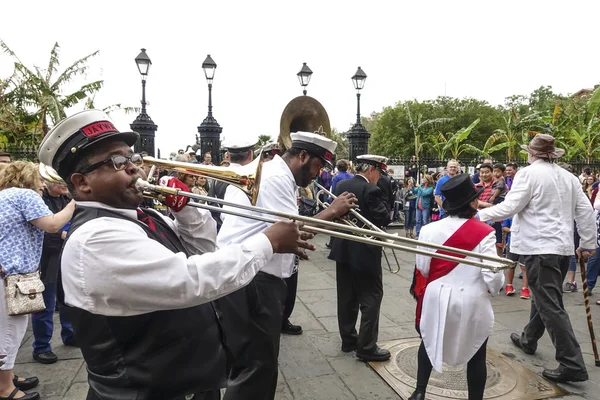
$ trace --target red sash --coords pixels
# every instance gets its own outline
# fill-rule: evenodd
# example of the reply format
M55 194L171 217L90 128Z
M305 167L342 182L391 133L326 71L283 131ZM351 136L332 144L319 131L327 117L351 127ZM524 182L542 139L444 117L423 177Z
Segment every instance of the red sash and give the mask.
M468 220L457 230L453 234L443 245L470 251L476 247L487 235L494 231L492 227L474 218ZM416 321L417 326L419 326L421 317L423 299L427 285L432 282L450 273L459 263L457 262L436 258L432 258L430 264L429 274L428 278L423 277L418 270L415 271L416 277L416 282L414 292L417 296ZM460 258L466 258L466 256L453 253L438 249L435 253L449 255Z

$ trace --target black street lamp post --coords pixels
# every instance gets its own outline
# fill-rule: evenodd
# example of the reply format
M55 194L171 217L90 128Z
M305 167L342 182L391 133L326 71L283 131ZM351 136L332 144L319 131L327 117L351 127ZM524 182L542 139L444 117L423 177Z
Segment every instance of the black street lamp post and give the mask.
M149 70L152 63L146 52L146 50L142 48L140 53L135 59L139 71L142 79L142 98L141 103L142 107L141 112L134 121L130 124L130 128L134 131L140 133L140 138L134 145L134 151L137 153L144 152L153 157L155 156L155 133L157 129L157 125L152 120L146 111L146 95L145 97L146 82Z
M302 67L301 69L297 74L300 83L303 88L303 93L306 97L307 93L307 92L306 88L310 81L312 73L313 74L312 70L308 67L306 62L304 62Z
M355 88L357 92L357 117L356 122L348 132L347 136L349 143L349 157L350 161L354 162L357 156L369 153L368 152L368 142L370 134L361 123L360 118L360 92L364 87L367 76L359 66L358 69L352 79Z
M217 65L209 54L202 65L208 84L208 91L209 95L208 106L208 115L198 127L199 137L192 148L196 151L200 150L202 158L206 152L211 152L212 161L215 165L219 165L220 161L220 135L222 131L222 128L213 116L212 111L212 83Z

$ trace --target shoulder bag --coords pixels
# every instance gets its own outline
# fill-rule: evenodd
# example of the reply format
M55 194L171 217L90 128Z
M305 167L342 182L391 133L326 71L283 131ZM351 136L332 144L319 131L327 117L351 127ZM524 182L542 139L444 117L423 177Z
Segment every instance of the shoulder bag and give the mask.
M42 294L45 288L38 271L25 274L19 274L4 276L5 292L7 307L9 316L25 315L41 311L46 308Z

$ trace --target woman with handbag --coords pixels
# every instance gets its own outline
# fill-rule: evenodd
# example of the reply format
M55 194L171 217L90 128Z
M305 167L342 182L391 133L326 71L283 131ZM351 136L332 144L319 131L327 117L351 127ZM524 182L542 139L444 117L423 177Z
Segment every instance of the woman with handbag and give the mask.
M17 161L3 167L0 176L0 269L3 281L0 287L0 351L4 364L0 366L0 400L20 399L25 400L39 400L39 393L26 393L22 391L31 389L39 383L38 377L24 379L13 375L14 362L20 345L25 333L30 313L40 311L45 308L42 295L44 287L40 279L38 270L41 256L44 232L56 233L70 221L76 204L72 200L64 210L56 214L52 213L42 199L43 183L36 164L29 162Z

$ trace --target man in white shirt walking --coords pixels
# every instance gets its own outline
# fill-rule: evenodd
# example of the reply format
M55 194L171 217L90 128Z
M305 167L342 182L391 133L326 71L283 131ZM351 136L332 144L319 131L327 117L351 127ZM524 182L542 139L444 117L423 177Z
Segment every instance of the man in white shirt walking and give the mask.
M248 289L247 309L251 317L246 321L240 321L239 330L245 330L247 337L247 345L242 356L247 365L241 371L234 371L228 384L225 399L269 400L274 398L277 384L279 347L284 305L287 291L285 280L293 274L295 266L293 254L275 256L269 263L253 280L254 291ZM292 145L281 157L277 155L267 163L263 164L260 190L256 206L298 215L297 192L298 186L305 187L318 176L324 165L331 162L337 143L321 135L305 132L291 133ZM262 222L230 215L226 217L218 238L219 246L242 242L248 237L263 231L268 225ZM327 208L314 217L318 219L332 220L345 214L354 204L355 197L345 192Z
M531 165L518 171L504 202L478 212L481 221L495 221L507 219L514 215L511 231L511 252L522 256L529 281L529 287L533 295L530 318L521 335L511 334L512 342L527 354L533 354L536 350L538 341L547 329L556 350L556 359L560 366L555 370L544 369L543 376L551 380L562 382L587 380L588 376L579 344L576 339L567 313L564 309L561 286L569 267L570 257L574 253L573 236L573 220L576 221L581 239L577 254L585 259L594 253L596 246L596 231L593 210L577 178L553 162L564 154L564 150L554 146L554 137L546 134L537 134L528 145L521 146L529 153L528 160Z
M151 210L137 208L143 198L137 186L142 158L139 154L133 154L130 147L140 138L136 132L119 132L104 111L86 110L59 122L40 144L39 157L42 163L52 166L66 183L77 205L63 250L58 282L58 297L68 310L75 334L87 364L89 388L87 400L137 399L146 400L220 399L219 389L226 384L226 358L220 323L211 302L244 286L271 260L276 252L304 254L303 248L313 248L301 239L298 227L291 223L277 223L261 233L250 235L242 242L215 251L216 229L210 212L186 206L188 198L167 196L166 202L173 212L175 222ZM173 178L167 185L190 191L183 183Z

